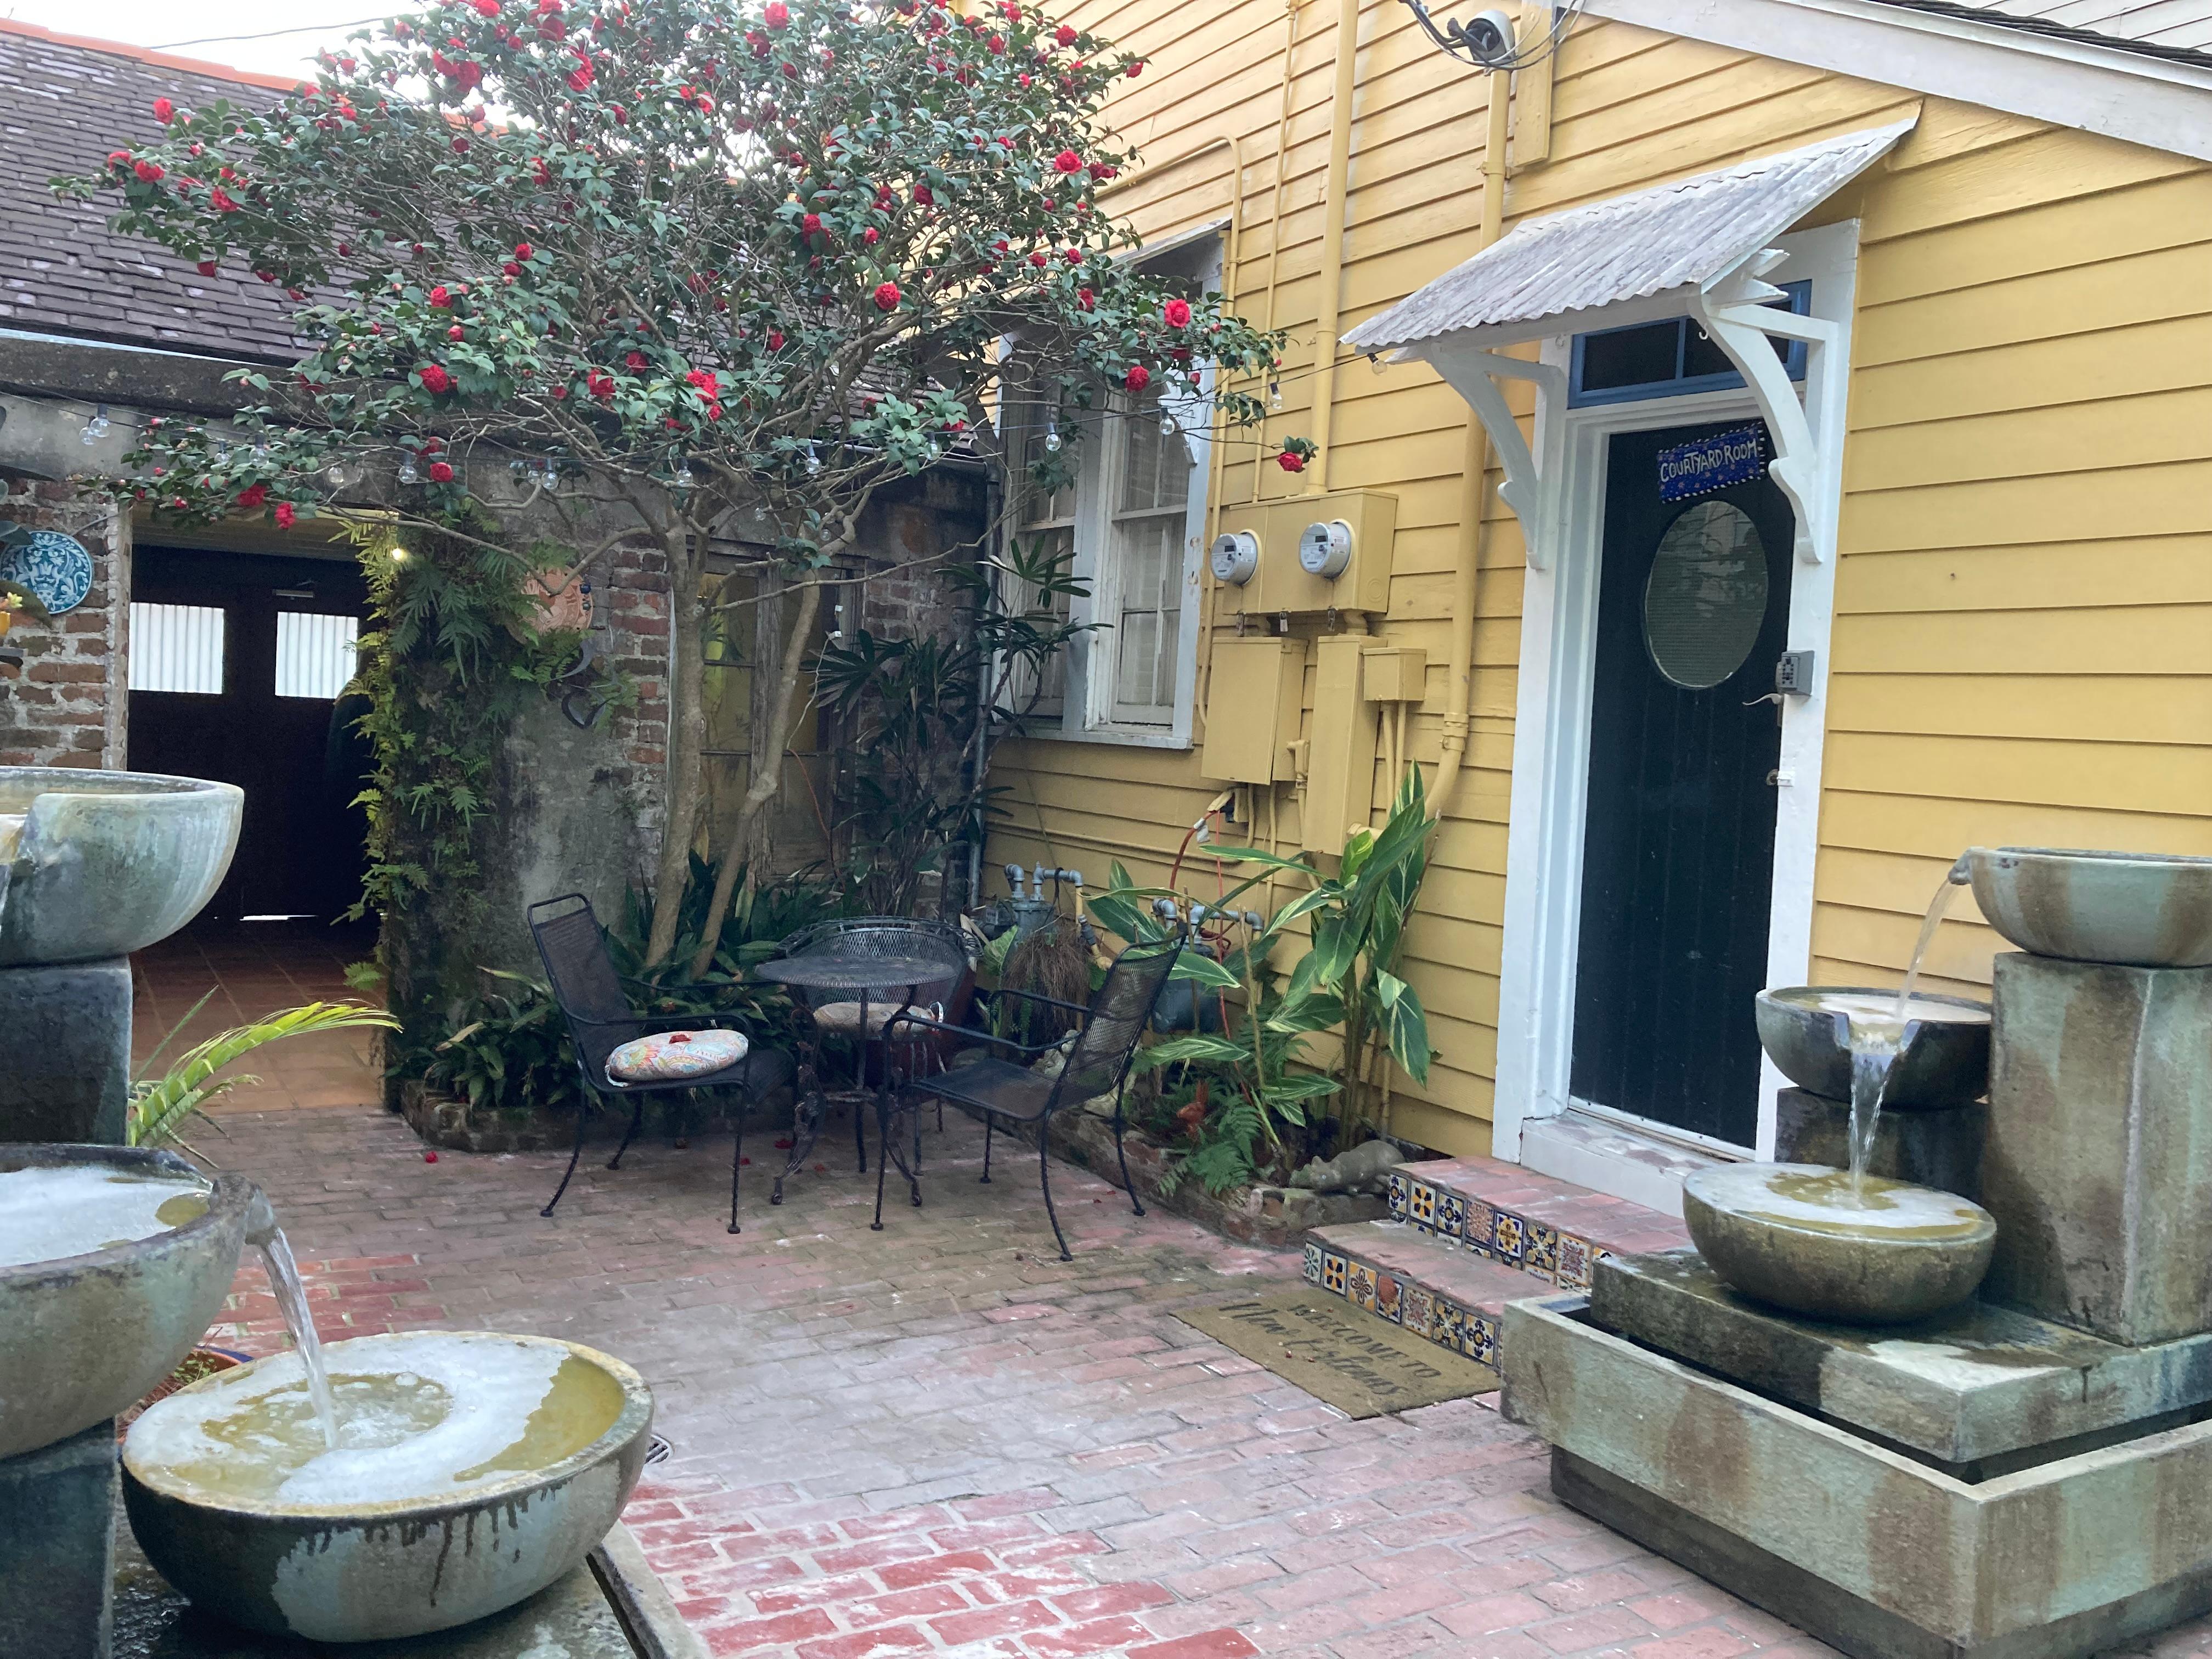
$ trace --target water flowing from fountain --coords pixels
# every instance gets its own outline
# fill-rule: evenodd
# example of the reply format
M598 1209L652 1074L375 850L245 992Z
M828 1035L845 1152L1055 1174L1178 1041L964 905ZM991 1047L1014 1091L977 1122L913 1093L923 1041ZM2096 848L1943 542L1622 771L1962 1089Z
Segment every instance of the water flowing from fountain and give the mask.
M260 1252L285 1325L301 1357L315 1415L326 1446L333 1449L339 1444L336 1406L321 1348L296 1262L285 1237L264 1197L257 1192L249 1215L246 1241Z

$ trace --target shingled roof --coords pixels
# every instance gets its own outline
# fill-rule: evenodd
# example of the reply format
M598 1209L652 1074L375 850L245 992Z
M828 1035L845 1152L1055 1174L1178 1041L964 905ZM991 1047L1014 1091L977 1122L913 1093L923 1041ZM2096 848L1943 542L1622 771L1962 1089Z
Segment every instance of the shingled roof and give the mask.
M282 294L251 277L207 276L157 245L108 228L118 197L83 203L57 201L47 185L54 176L95 171L110 150L154 137L160 129L150 106L161 95L189 108L226 99L234 104L267 105L292 82L115 43L55 33L33 25L0 20L0 328L244 359L289 362L303 352L287 324L290 306Z

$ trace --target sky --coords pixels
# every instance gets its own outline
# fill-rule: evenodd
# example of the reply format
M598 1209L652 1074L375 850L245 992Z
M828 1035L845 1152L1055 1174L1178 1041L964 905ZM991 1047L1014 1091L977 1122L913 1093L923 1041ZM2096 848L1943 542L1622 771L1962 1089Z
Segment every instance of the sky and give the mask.
M356 25L371 17L408 8L380 0L0 0L0 16L71 33L163 49L237 68L280 75L310 72L313 52L322 45L335 45Z

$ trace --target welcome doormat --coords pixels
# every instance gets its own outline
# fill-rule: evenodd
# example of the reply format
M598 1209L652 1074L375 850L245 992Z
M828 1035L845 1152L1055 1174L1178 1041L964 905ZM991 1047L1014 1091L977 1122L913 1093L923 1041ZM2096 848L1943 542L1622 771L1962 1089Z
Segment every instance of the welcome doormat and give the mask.
M1178 1318L1356 1419L1386 1414L1498 1389L1501 1382L1494 1370L1455 1354L1335 1297L1304 1287L1273 1295L1179 1311Z

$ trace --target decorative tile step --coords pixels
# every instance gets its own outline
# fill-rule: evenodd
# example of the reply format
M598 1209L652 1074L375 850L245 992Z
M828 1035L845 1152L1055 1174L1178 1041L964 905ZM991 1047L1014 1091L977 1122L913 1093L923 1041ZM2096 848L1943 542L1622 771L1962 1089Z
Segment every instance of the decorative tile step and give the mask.
M1304 1273L1310 1282L1417 1334L1485 1364L1496 1365L1499 1316L1505 1303L1542 1292L1526 1273L1484 1259L1436 1234L1389 1221L1313 1228L1306 1236Z
M1494 1159L1471 1157L1403 1164L1389 1177L1390 1216L1422 1232L1460 1243L1474 1255L1565 1289L1588 1290L1594 1262L1607 1256L1672 1249L1689 1243L1680 1219Z

